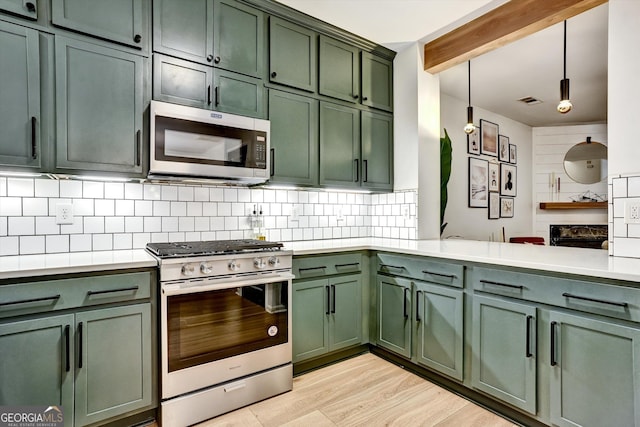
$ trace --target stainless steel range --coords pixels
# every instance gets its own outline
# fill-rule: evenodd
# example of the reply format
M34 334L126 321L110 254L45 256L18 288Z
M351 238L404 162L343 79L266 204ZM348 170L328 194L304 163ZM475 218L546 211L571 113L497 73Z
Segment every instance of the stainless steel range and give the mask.
M159 259L161 327L161 425L166 426L187 426L292 389L291 305L292 253L282 249L282 244L257 240L227 240L221 241L167 243L149 243L146 249Z

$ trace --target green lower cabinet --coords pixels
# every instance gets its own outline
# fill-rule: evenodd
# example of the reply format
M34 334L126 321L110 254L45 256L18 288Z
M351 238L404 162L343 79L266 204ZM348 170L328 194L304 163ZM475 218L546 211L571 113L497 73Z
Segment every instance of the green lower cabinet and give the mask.
M360 344L362 340L362 307L361 300L362 285L361 274L349 276L330 278L329 283L331 302L329 321L329 349L332 351Z
M640 426L640 333L639 329L585 317L551 311L550 315L551 327L551 394L551 422L558 426Z
M416 310L416 335L415 356L417 362L444 374L461 381L463 380L463 291L451 289L441 286L418 282L414 282L415 286Z
M472 340L472 379L471 383L473 387L506 402L531 414L536 415L536 354L535 350L536 338L536 307L530 305L474 294L473 299Z
M411 345L412 325L412 285L409 280L400 278L378 275L377 278L378 311L377 315L378 323L378 328L377 344L386 349L408 358L411 357L412 349Z

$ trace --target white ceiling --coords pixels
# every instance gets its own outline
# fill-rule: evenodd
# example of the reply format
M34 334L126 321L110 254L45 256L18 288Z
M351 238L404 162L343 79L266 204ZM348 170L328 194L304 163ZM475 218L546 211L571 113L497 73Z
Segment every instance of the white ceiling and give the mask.
M471 60L471 104L483 108L532 126L546 126L606 122L607 60L607 33L608 7L607 3L567 20L567 76L571 82L571 99L574 106L572 111L564 115L557 112L556 107L559 97L559 84L563 76L562 61L563 25L560 23L506 46ZM505 0L277 0L286 5L394 50L399 51L407 44L431 39L501 4ZM464 63L440 73L441 92L467 102L467 64ZM542 103L535 105L526 105L516 100L528 96L540 99ZM461 112L463 122L467 112Z

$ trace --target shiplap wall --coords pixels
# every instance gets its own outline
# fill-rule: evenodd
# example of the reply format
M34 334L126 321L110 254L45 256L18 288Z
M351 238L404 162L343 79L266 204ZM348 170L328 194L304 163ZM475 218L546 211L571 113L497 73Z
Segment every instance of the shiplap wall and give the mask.
M589 185L576 183L569 178L564 171L563 162L565 153L574 145L585 140L589 136L594 140L607 146L607 124L601 124L551 127L533 128L533 138L534 172L533 183L534 203L535 207L534 226L535 235L544 237L549 244L549 224L607 224L608 220L607 211L598 209L578 210L542 210L538 207L540 202L560 201L565 202L571 201L573 196L577 196L587 191L601 195L605 200L607 196L607 183L606 179L598 183ZM551 189L549 183L549 175L555 174L556 181L560 177L560 192Z

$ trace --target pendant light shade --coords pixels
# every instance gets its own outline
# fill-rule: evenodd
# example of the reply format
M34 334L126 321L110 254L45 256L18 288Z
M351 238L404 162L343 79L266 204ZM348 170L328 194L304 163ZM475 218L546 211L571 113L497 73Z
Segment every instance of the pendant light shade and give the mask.
M473 133L475 129L475 125L473 123L473 108L471 105L471 86L470 65L470 61L468 61L468 96L467 119L467 123L464 128L464 132L467 134Z
M569 87L569 79L566 78L566 41L567 23L565 19L564 24L564 34L563 57L563 67L564 77L560 83L560 96L561 100L557 107L557 109L560 113L565 114L569 112L572 108L572 103L570 102Z

